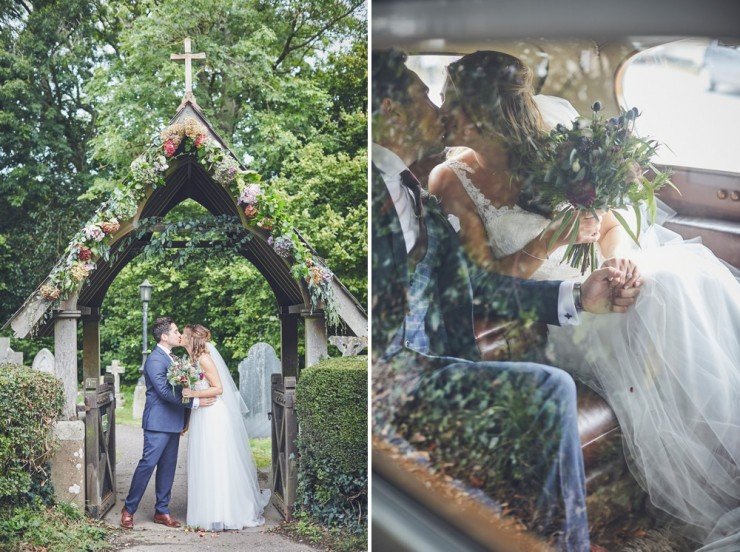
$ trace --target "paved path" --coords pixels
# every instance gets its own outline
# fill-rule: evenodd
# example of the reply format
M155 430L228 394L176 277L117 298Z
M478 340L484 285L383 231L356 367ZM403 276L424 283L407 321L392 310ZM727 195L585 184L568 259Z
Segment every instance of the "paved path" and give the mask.
M132 531L124 531L116 540L116 549L140 552L161 552L217 550L242 550L294 552L314 552L314 548L304 544L299 544L269 530L279 524L283 519L271 504L265 513L266 523L263 527L217 533L197 533L187 532L183 529L172 529L153 523L152 518L154 511L154 474L134 518L135 526ZM140 458L143 445L143 433L141 428L118 424L116 428L117 436L117 502L103 520L109 524L118 527L120 520L120 512L127 494L133 473ZM187 481L186 462L188 437L183 437L180 444L177 468L170 505L171 515L183 523L186 517ZM260 480L263 487L267 487L269 474L261 472Z

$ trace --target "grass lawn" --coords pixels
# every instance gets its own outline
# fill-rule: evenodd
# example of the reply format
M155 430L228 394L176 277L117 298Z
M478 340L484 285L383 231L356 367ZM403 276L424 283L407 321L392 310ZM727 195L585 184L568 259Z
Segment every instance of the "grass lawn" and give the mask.
M132 413L133 403L134 385L121 385L121 391L124 397L124 406L116 409L116 423L120 424L140 427L142 421L134 419ZM264 438L250 439L250 444L257 468L260 469L269 469L271 465L271 438Z

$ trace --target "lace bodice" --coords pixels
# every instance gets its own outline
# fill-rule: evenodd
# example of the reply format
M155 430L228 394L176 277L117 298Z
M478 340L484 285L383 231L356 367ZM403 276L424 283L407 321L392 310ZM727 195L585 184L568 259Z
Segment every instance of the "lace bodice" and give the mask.
M488 240L495 258L502 258L519 251L535 238L550 224L550 220L543 216L526 210L517 205L497 207L474 185L469 176L475 171L467 164L459 160L449 160L444 163L452 170L475 205L478 214L483 222ZM581 275L579 270L560 263L565 250L564 246L552 253L530 278L539 280L552 279L580 279Z
M194 385L194 389L197 390L203 390L207 389L211 386L210 385L207 378L204 376L203 378ZM195 364L202 370L202 368L199 363Z

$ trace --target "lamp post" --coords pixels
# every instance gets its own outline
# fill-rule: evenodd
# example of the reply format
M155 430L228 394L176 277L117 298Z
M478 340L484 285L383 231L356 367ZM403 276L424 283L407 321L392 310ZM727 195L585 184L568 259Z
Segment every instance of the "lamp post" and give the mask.
M148 304L151 299L151 296L153 287L146 278L139 287L140 289L140 297L142 304L142 363L139 370L141 375L139 381L140 384L144 384L143 370L148 356Z

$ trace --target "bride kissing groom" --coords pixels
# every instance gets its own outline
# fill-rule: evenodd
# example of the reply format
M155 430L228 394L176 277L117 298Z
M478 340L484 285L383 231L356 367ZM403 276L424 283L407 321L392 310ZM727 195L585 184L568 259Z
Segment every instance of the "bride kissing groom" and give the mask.
M121 515L121 527L131 530L134 526L134 515L156 467L155 487L156 491L154 522L175 528L182 524L171 516L169 505L176 467L180 437L189 431L187 464L188 476L187 525L211 531L218 531L263 525L262 513L270 498L270 492L259 488L257 473L243 416L248 411L222 357L211 342L211 333L200 324L187 325L181 333L171 317L159 317L153 325L152 332L157 344L148 357L144 367L146 401L142 421L144 436L143 453L135 471ZM184 347L193 363L200 368L205 377L191 389L172 387L167 380L167 372L173 361L172 350L176 347Z

